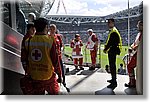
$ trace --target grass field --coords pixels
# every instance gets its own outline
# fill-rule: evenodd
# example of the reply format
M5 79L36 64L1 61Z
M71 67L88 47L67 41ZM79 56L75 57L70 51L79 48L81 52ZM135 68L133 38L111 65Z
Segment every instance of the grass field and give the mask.
M109 64L108 61L108 55L104 53L103 52L104 45L100 45L102 46L100 48L102 49L98 50L97 57L97 63L101 63L101 67L104 68L105 68L105 65L108 64ZM118 69L120 65L120 63L124 63L122 61L123 56L127 53L127 50L124 49L128 49L128 46L123 46L122 49L121 54L117 56L117 59L116 64ZM91 63L90 52L87 48L85 52L85 46L82 47L83 55L84 62L86 62L86 60L85 55L87 58L87 62L90 63ZM65 46L64 52L69 55L71 56L72 50L70 47L71 46ZM85 53L86 51L86 55Z

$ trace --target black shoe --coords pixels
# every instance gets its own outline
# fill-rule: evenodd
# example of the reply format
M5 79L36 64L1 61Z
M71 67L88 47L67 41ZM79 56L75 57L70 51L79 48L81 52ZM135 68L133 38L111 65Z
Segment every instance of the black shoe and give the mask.
M69 73L69 68L66 68L66 73Z
M111 80L107 80L107 82L112 83L112 78Z
M111 84L106 87L108 88L115 89L117 87L117 83L112 84L114 83L111 83Z
M125 83L125 87L132 88L136 88L136 85L131 85L128 83L129 84Z
M66 83L65 82L61 83L65 86L63 87L66 87Z
M82 67L80 67L80 70L84 70L84 68Z
M95 70L95 67L91 66L92 67L89 67L90 72L91 71Z
M77 71L81 70L77 67L79 66L75 66L76 71Z
M62 81L63 80L59 77L57 80L58 83L61 83Z

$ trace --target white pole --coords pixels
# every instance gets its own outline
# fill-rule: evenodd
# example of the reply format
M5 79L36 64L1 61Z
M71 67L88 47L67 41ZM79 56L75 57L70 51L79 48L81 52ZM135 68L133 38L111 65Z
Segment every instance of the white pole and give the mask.
M128 49L130 46L130 15L129 4L129 0L128 1Z
M129 18L130 18L130 10L129 10L129 0L128 0L128 49L129 49L130 46L130 19ZM130 60L130 55L128 50L128 54L129 56L127 57L127 63L129 63L129 60ZM127 67L126 68L127 68ZM126 69L127 70L127 69Z

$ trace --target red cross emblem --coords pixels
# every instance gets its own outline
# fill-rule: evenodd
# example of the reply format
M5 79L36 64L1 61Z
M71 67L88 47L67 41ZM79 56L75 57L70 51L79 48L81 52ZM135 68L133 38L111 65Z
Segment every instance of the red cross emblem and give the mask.
M40 49L33 49L31 52L31 57L33 61L40 61L42 57L42 53Z

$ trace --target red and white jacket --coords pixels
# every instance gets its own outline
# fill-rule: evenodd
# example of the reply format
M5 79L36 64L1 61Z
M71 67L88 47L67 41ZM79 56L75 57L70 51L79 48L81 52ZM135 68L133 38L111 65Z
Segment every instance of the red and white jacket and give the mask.
M88 41L86 45L86 48L90 50L95 50L95 45L96 43L94 42L98 41L98 38L97 38L95 33L92 33L88 39Z
M137 49L139 45L142 35L143 34L139 32L136 37L135 41L134 42L131 46L134 50L136 53L137 51Z
M72 58L83 58L82 50L82 46L83 46L82 40L77 41L74 39L73 39L70 44L70 46L72 49Z

